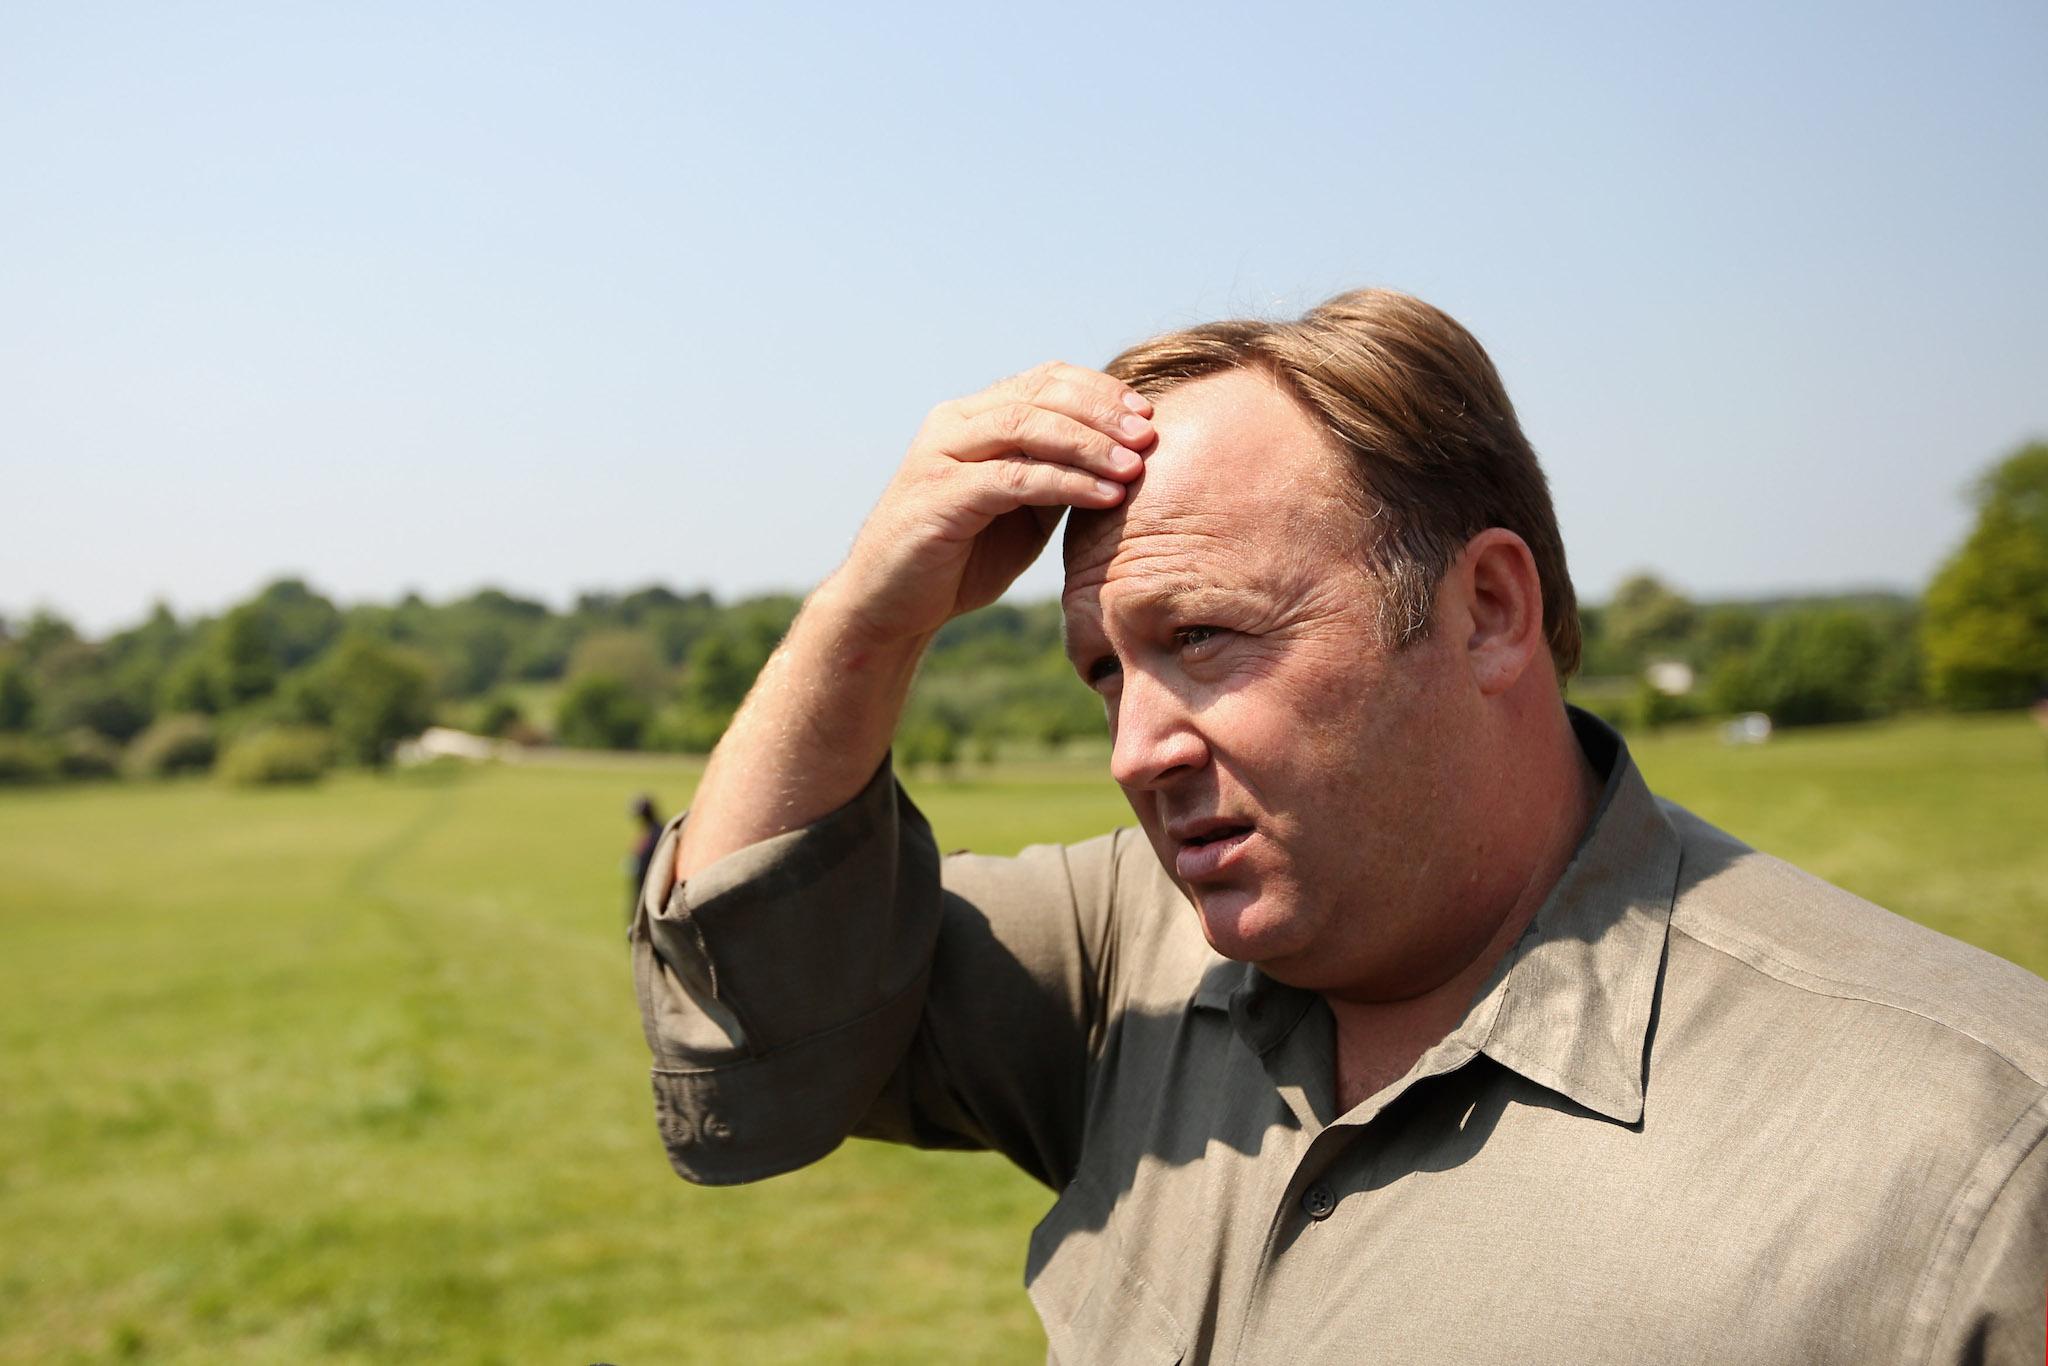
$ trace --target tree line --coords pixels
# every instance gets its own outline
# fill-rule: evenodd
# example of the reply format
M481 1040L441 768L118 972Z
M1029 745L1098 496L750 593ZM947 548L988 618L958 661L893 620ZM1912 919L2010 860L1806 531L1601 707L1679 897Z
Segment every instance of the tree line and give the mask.
M584 593L566 612L492 588L438 604L411 594L395 604L340 605L298 578L283 578L219 615L182 618L160 604L139 624L92 641L51 611L0 623L0 782L217 771L235 781L311 779L335 764L384 765L397 742L436 722L518 743L704 753L714 744L797 611L797 597L773 594L730 602L656 585L625 594ZM1756 710L1784 726L1862 720L1916 708L1976 709L2027 706L2048 691L2048 443L2029 444L1992 468L1971 489L1977 525L1920 596L1884 593L1697 603L1650 574L1630 578L1608 602L1581 607L1585 663L1571 696L1626 728ZM1026 748L1045 752L1105 731L1100 702L1075 678L1062 653L1058 603L1000 603L949 624L934 640L898 736L899 761L943 767ZM1691 687L1645 676L1652 665L1684 665Z

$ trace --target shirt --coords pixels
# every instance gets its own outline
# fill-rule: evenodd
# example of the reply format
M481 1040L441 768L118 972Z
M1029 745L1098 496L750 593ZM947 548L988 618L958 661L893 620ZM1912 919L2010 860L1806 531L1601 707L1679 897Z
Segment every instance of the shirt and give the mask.
M885 767L847 807L667 885L678 824L667 831L632 932L660 1129L675 1170L694 1183L749 1182L819 1159L849 1135L1001 1151L1059 1194L1028 1246L1026 1282L1057 1362L2040 1362L2048 1274L2048 983L2005 961L1915 925L1754 850L1650 793L1617 735L1574 711L1579 741L1607 780L1592 824L1559 883L1451 1032L1397 1081L1344 1114L1335 1112L1333 1023L1325 1002L1209 950L1191 906L1135 831L1004 858L938 854L927 826Z

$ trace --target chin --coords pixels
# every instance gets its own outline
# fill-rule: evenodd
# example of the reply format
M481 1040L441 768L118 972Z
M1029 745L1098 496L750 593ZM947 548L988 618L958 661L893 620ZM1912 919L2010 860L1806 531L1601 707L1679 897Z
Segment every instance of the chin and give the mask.
M1244 889L1225 887L1191 892L1206 941L1218 953L1229 959L1260 964L1300 954L1312 936L1295 906L1284 900Z

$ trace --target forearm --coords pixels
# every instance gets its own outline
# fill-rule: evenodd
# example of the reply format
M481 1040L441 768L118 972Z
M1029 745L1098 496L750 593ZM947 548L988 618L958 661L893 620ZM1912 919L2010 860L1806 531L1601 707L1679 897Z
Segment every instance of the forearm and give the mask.
M814 593L763 671L712 757L678 846L675 875L682 881L728 854L811 824L846 804L866 786L888 750L922 651L945 621L993 601L1039 553L1065 507L1112 507L1143 468L1135 447L1150 441L1149 401L1106 375L1054 362L933 410L842 567Z
M683 880L727 854L814 822L852 800L871 779L888 750L928 635L881 640L851 606L843 573L827 580L809 599L749 693L708 764L678 846L676 876Z

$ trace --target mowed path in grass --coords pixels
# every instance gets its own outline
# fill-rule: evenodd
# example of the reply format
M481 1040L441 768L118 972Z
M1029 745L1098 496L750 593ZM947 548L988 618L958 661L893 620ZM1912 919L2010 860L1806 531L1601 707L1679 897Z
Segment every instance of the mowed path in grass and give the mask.
M0 1360L862 1361L1039 1359L1044 1347L1020 1285L1026 1235L1050 1197L996 1159L854 1143L810 1170L752 1188L698 1191L670 1176L656 1140L620 927L625 799L644 786L679 806L695 776L690 764L500 767L450 776L339 777L309 791L237 792L208 783L68 789L0 795ZM2048 741L2024 718L1919 721L1791 736L1759 749L1727 750L1698 730L1635 742L1653 786L1761 846L1928 923L2048 972ZM1035 839L1080 839L1129 818L1097 757L912 783L944 846L1007 852Z

